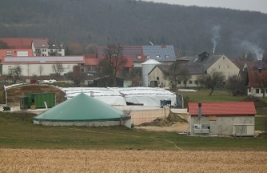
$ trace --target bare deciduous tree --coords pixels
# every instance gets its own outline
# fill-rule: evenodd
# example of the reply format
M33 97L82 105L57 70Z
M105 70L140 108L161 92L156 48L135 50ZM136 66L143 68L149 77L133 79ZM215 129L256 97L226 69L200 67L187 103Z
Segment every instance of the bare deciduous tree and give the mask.
M59 63L55 63L57 64L53 64L52 67L53 71L56 75L57 76L61 76L59 75L63 72L64 68L63 70L63 65Z
M40 77L42 75L44 68L42 65L39 65L38 70Z
M10 69L9 70L7 77L9 79L11 79L13 84L16 84L17 80L20 79L22 73L22 69L19 65L17 66L16 66Z
M184 81L184 85L186 88L187 82L191 77L191 75L190 75L188 70L186 68L182 68L180 71L181 80Z
M211 96L216 86L217 87L222 87L223 85L224 79L225 81L225 75L224 77L223 73L213 70L211 73L204 75L200 76L198 79L198 80L200 83L201 84L210 89L211 89L211 92L208 94Z
M264 72L255 72L254 74L255 80L257 83L263 94L263 98L265 98L266 94L267 82L267 74L264 70Z
M99 65L102 70L103 74L107 75L111 75L112 77L113 82L113 86L117 86L117 83L116 79L119 72L121 72L127 61L126 57L124 57L122 53L123 49L122 45L120 44L111 44L113 45L108 45L104 52L104 58L100 60Z
M226 88L231 90L234 96L235 95L240 95L245 93L246 91L245 79L236 75L232 75L234 76L229 76L227 81L226 84Z

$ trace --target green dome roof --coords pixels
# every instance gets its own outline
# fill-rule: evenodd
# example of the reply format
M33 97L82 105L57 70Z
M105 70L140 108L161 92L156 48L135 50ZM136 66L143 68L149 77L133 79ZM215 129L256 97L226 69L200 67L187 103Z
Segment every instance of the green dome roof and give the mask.
M124 114L123 112L107 104L93 98L83 93L81 93L73 98L68 100L34 117L33 119L39 121L102 121L113 120L117 121L121 119L121 117L125 115Z

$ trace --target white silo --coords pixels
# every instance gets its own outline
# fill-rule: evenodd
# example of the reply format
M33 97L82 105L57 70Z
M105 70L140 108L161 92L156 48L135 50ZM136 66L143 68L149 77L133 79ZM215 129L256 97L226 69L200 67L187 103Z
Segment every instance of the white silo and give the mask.
M148 87L150 82L149 79L148 75L153 68L158 65L161 64L161 63L153 59L150 59L148 60L143 63L142 64L142 82L144 87Z

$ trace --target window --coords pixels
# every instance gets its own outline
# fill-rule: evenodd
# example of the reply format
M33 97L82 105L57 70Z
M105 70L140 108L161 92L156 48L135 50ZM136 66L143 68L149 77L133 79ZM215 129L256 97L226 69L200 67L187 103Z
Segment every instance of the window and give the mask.
M165 58L169 58L170 56L169 55L165 55Z
M28 51L18 51L17 54L17 56L28 56Z
M220 64L219 67L220 69Z
M136 57L139 59L141 59L141 56Z
M11 51L7 51L7 56L11 56Z
M156 58L160 58L160 56L158 55L156 55Z
M249 88L249 92L251 92L251 88Z
M181 81L178 81L178 84L181 84Z
M256 89L256 93L259 93L259 89Z
M198 80L197 81L196 79L195 84L198 84Z
M159 80L159 77L157 77L157 80Z
M189 84L192 84L192 81L190 79Z
M188 81L183 81L184 84L188 83L186 82Z
M264 93L264 89L261 89L261 93Z

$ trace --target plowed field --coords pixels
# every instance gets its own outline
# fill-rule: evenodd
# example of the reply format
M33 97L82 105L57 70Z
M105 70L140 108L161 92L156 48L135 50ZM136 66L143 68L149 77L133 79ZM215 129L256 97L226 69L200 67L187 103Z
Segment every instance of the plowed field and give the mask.
M41 150L19 149L0 149L0 172L54 172L52 173L59 172L98 172L96 173L105 172L130 172L154 173L156 172L169 173L184 172L241 172L266 172L267 168L267 152L235 151L220 151L216 152L206 151L135 151L131 150L123 151L101 150Z

